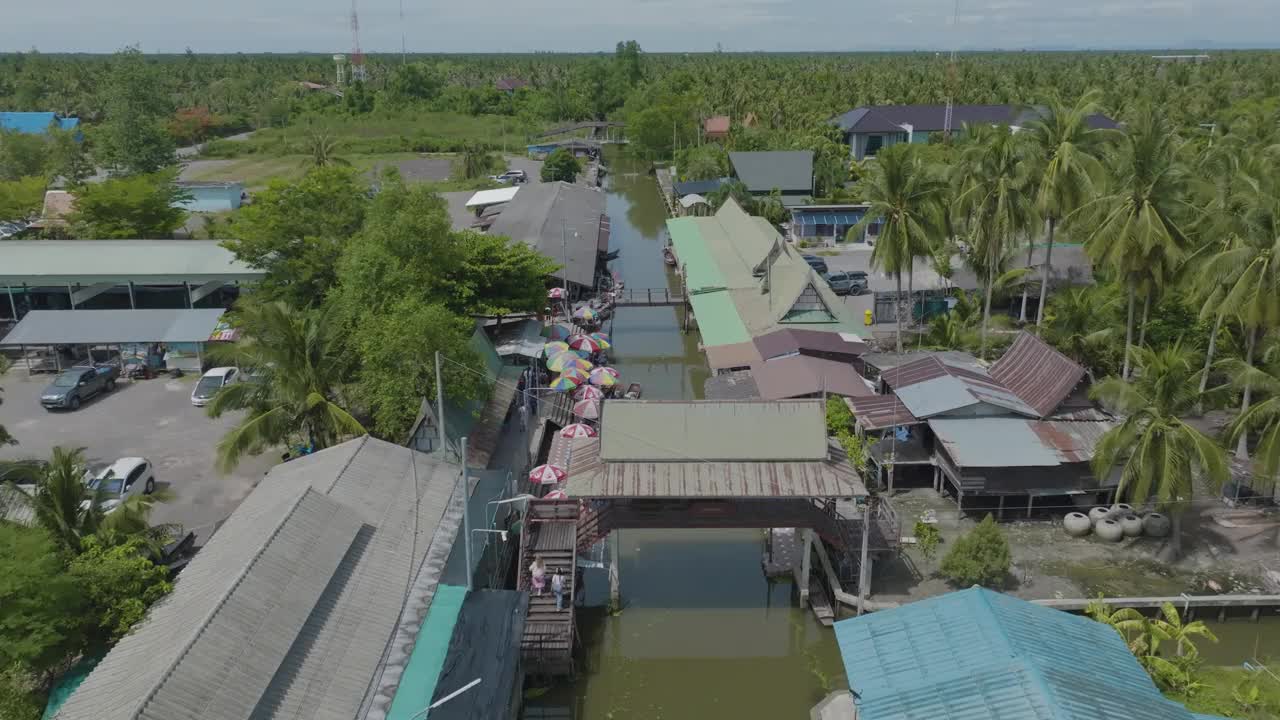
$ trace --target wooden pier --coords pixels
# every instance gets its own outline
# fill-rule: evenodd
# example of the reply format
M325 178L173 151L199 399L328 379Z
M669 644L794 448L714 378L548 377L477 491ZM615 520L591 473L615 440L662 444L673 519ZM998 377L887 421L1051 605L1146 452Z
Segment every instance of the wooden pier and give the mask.
M615 307L676 307L685 305L686 299L682 291L661 287L659 288L625 288L615 293L614 300Z
M1128 608L1139 610L1156 609L1169 602L1182 612L1184 621L1194 620L1198 613L1209 616L1216 616L1219 621L1224 621L1229 614L1238 615L1243 611L1256 621L1265 610L1270 614L1280 613L1280 595L1243 594L1221 595L1184 595L1179 596L1106 598L1100 599L1113 609ZM1083 612L1087 606L1098 598L1078 598L1074 599L1051 599L1033 600L1034 603L1070 612Z

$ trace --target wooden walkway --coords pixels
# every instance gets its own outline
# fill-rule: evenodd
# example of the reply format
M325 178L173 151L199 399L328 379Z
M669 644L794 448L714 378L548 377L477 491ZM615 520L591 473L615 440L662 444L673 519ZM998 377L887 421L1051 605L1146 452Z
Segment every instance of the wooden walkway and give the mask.
M682 291L663 288L624 288L615 294L614 307L677 307L685 304L686 299Z
M522 530L520 563L517 590L530 592L530 599L521 646L523 660L530 673L549 675L572 675L574 671L573 653L575 628L574 591L578 521L577 502L531 501ZM537 556L546 564L546 586L542 594L535 594L531 586L530 566ZM551 576L558 572L564 577L564 609L557 609L555 597L550 590Z

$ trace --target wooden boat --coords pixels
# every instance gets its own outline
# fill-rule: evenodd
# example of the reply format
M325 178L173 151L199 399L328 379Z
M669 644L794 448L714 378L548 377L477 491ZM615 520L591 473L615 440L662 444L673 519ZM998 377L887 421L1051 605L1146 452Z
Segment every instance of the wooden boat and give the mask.
M640 398L642 393L642 386L638 383L631 383L628 387L626 392L622 398L632 400Z
M665 247L663 250L663 257L666 264L672 266L676 266L677 262L674 252L670 247Z

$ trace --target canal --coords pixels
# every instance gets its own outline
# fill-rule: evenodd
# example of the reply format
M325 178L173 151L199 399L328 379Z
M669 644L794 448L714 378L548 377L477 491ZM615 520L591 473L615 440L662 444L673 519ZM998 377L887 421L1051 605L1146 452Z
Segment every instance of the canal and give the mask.
M584 651L576 680L529 691L528 706L571 707L576 720L673 720L730 717L805 718L814 702L847 684L832 630L818 625L811 613L794 606L790 582L770 582L761 571L763 536L760 530L631 530L619 532L622 612L609 614L607 576L600 570L587 571L586 606L577 614ZM709 373L695 333L681 333L679 311L673 308L623 308L613 320L614 359L624 383L641 382L646 399L698 399ZM646 164L614 156L606 182L607 210L612 222L611 248L622 252L612 266L629 288L674 287L678 280L663 263L661 255L666 219L665 208ZM1275 655L1280 633L1280 616L1257 624L1243 621L1212 625L1223 642L1200 645L1207 661L1231 666L1257 656Z

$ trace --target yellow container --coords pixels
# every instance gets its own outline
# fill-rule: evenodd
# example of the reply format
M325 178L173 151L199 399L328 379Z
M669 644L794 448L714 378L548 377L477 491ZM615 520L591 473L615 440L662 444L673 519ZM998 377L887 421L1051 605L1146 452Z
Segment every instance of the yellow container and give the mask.
M873 313L871 309L864 310L864 321L865 325L870 326L873 324Z

